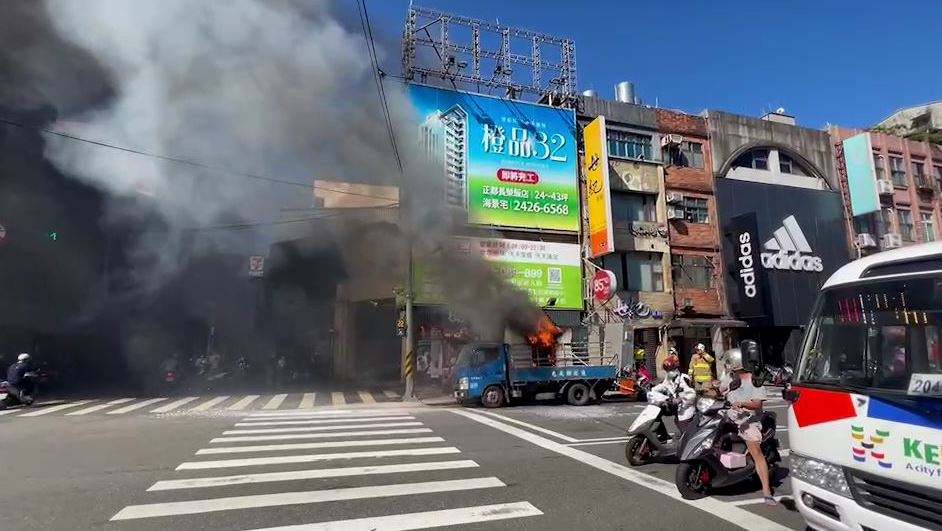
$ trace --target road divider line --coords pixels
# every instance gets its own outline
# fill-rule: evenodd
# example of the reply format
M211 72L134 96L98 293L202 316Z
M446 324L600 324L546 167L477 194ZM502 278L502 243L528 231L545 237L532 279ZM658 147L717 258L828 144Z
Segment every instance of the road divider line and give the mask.
M115 405L118 405L130 402L134 400L134 398L123 398L110 401L106 403L96 405L73 412L66 413L67 416L71 416L84 415L99 411Z
M358 391L358 395L362 403L367 404L375 404L376 400L375 399L370 392L366 391Z
M172 402L170 403L151 410L151 413L166 413L178 408L186 404L194 401L199 399L199 397L187 397Z
M404 531L425 529L504 520L543 515L541 511L528 502L520 502L422 512L315 523L264 528L249 531L358 531L367 530Z
M387 399L397 399L401 396L399 394L393 391L388 390L384 390L383 393Z
M331 392L331 401L333 405L338 405L343 406L347 403L343 392Z
M229 396L220 396L216 397L194 407L191 411L206 411L219 404L223 402L229 398Z
M674 500L702 510L748 531L791 531L789 528L759 515L714 498L709 497L698 500L687 500L682 497L673 483L629 468L620 464L581 450L551 440L508 424L500 422L491 417L460 409L452 409L453 413L491 427L545 449L571 458L586 465L616 476L630 482L657 492Z
M249 484L345 477L431 471L451 470L473 468L478 468L478 464L471 460L456 460L454 461L442 461L385 465L319 469L236 475L217 477L208 477L188 479L159 481L146 490L150 491L157 491L214 487Z
M196 455L243 453L297 450L331 448L377 446L428 443L440 443L445 441L440 437L415 437L411 438L378 439L335 441L325 442L246 446L209 448L197 450Z
M276 394L260 409L267 410L272 410L276 409L281 406L287 397L287 394Z
M306 463L335 460L347 460L367 458L374 458L441 455L457 454L461 451L455 447L431 447L429 448L420 448L389 450L350 452L319 454L309 454L221 460L186 462L178 466L175 470L197 470L290 464Z
M228 409L231 410L243 410L247 408L251 404L261 396L259 395L248 395L246 396L230 406Z
M305 491L231 497L127 506L112 517L111 521L131 520L136 519L227 511L231 510L294 505L399 496L409 496L428 493L449 492L502 487L507 486L496 477L395 484L378 486L342 488L325 490Z
M414 434L425 433L432 433L432 430L428 428L409 428L405 429L371 430L342 432L311 433L266 435L256 435L214 438L210 440L210 444L244 442L258 442L267 441L290 440L313 439L339 437L349 437Z
M414 421L416 422L395 422L383 423L324 426L304 427L271 428L259 429L241 429L224 431L221 435L243 435L262 434L285 433L303 433L328 431L348 429L397 428L423 426L422 422Z
M105 414L111 415L115 415L124 414L158 403L168 399L165 397L163 398L158 398L148 399L141 402L134 403L124 407L109 411Z
M315 403L316 393L303 393L301 401L298 407L300 409L309 409L314 407Z
M477 412L506 422L526 427L531 430L539 432L570 443L580 442L578 439L535 425L494 413L482 411Z
M94 400L82 400L53 406L42 407L43 408L19 415L19 417L35 417L49 414L71 408L91 403Z
M315 425L366 422L409 420L415 419L417 417L403 414L404 415L376 417L363 417L328 419L294 420L281 420L250 422L240 422L235 424L236 427L267 426ZM247 420L257 420L255 419L244 419Z

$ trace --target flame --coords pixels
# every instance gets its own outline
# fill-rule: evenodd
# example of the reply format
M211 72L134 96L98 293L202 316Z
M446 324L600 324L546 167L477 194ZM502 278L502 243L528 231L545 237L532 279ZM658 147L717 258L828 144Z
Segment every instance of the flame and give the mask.
M532 334L527 336L528 343L534 348L550 352L554 352L557 345L557 339L563 332L560 328L556 326L548 316L544 312L539 320L536 327L536 331Z

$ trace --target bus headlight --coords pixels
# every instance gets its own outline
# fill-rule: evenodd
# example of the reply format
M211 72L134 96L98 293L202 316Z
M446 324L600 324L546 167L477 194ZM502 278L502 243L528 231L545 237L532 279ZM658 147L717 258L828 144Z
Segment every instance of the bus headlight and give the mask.
M853 498L844 473L840 466L794 454L789 455L790 472L793 477L834 493L849 498Z
M469 389L469 378L467 377L461 377L458 382L458 386L459 390L463 390L465 391Z

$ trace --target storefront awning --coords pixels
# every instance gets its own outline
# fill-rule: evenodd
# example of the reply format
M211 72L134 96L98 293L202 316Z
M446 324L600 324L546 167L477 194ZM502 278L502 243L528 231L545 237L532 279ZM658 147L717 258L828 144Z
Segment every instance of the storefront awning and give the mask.
M734 319L721 319L699 318L682 319L674 319L668 326L668 328L704 327L717 326L731 328L741 328L749 326L746 322Z

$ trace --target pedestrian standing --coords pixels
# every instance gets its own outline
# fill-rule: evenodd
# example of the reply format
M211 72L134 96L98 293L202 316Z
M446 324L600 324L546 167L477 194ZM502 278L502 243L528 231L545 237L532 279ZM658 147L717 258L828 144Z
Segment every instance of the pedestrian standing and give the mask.
M702 392L711 387L714 379L713 370L713 366L714 358L706 351L706 347L701 343L697 343L690 361L688 373L694 383L694 387L698 392Z

